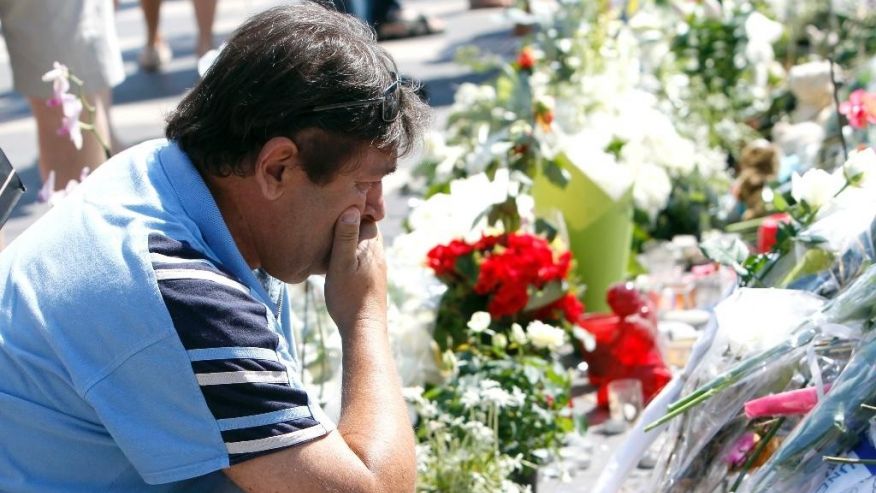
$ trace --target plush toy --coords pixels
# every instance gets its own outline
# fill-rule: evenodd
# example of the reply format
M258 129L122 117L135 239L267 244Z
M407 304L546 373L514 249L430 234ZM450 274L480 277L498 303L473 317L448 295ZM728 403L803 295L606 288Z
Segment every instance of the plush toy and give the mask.
M738 201L744 208L741 219L746 220L762 216L766 213L762 198L762 191L767 182L776 178L779 163L775 146L764 139L759 139L749 143L743 150L738 165L738 174L733 190Z
M600 406L608 406L608 384L613 380L631 378L640 380L642 384L643 396L646 403L657 394L671 379L671 373L663 360L658 343L657 320L655 307L651 301L636 290L631 283L619 283L609 288L606 300L614 313L593 315L582 320L583 327L594 335L596 346L592 352L583 351L583 357L589 366L589 381L598 388L597 399Z

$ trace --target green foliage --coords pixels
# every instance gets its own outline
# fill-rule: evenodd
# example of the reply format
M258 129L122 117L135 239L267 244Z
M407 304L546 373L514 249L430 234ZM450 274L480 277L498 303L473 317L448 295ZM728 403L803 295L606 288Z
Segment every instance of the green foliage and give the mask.
M569 404L571 379L569 372L561 367L558 362L534 356L520 355L514 358L493 359L473 350L458 354L458 374L444 385L431 388L424 393L424 398L436 406L438 415L464 416L470 421L479 421L493 429L497 437L495 456L520 457L522 467L510 476L514 482L524 484L531 479L540 460L536 450L555 449L561 445L563 437L574 429L572 418L563 412ZM451 428L449 440L456 440L460 447L478 449L470 441L466 442L468 430L461 424ZM506 393L516 394L521 401L514 403L491 397L494 393L485 390L490 382L497 382ZM471 482L471 471L447 471L442 474L433 471L428 473L434 483L446 485L449 481L441 476L459 479L460 472ZM417 432L420 440L428 440L433 432L427 425L419 427ZM470 485L461 489L420 491L469 491ZM466 465L473 468L480 468L484 465L478 461ZM479 454L469 454L473 459ZM473 402L475 396L480 397Z

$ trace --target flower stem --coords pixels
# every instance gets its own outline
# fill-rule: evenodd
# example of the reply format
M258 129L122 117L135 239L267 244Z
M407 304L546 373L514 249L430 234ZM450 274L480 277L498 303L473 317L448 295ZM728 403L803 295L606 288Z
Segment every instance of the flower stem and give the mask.
M105 159L109 159L111 156L111 150L109 145L102 136L101 136L96 127L96 121L97 117L96 112L96 106L92 106L89 102L84 91L84 86L83 82L71 74L70 77L79 87L80 96L79 97L83 106L89 113L91 117L90 125L80 122L80 127L90 130L104 151Z
M744 478L757 459L763 452L785 421L786 418L782 417L774 422L768 430L767 432L757 444L753 452L749 455L740 472L729 491L732 493L736 492L741 485Z
M692 398L686 399L684 404L673 409L656 421L645 426L644 431L647 432L669 421L675 417L686 412L689 409L705 401L723 389L723 387L719 388L713 388L703 392L696 393L691 395Z
M697 389L686 397L670 404L667 408L667 413L655 422L651 423L644 428L646 432L669 421L673 418L704 402L714 395L722 391L748 374L762 364L785 355L793 350L811 342L814 338L816 332L810 327L798 333L795 339L779 345L741 362L724 374L714 379Z
M847 457L823 456L823 460L826 462L846 464L874 465L876 465L876 459L859 459Z

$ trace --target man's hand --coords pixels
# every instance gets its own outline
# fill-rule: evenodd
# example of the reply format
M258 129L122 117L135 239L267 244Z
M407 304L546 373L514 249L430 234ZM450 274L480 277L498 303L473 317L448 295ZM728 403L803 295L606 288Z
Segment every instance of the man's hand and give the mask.
M325 287L326 302L331 315L341 329L343 348L342 412L336 430L325 437L238 464L226 469L226 474L243 490L257 493L278 492L313 493L320 492L409 493L415 489L416 477L415 439L408 420L407 408L401 395L401 383L392 358L386 326L386 269L381 237L374 221L361 222L359 210L352 206L337 220Z
M333 243L325 287L325 297L328 311L337 324L343 335L346 330L352 330L361 322L368 324L375 323L380 327L386 327L386 267L383 249L382 237L376 224L371 221L361 222L361 213L356 207L349 207L340 217L336 223Z

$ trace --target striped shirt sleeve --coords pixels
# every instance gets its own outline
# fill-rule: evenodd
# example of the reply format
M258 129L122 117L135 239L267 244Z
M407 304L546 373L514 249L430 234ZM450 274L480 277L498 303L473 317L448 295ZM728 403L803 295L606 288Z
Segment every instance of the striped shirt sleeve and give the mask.
M150 253L160 292L181 342L191 363L191 367L204 399L220 430L231 464L297 444L326 434L334 426L315 406L280 354L279 330L275 330L276 318L269 307L252 296L249 289L186 245L154 234L149 241Z
M336 427L296 379L298 365L276 321L276 307L264 304L245 285L184 243L159 236L149 236L150 257L160 299L159 305L138 306L139 300L131 300L130 310L166 310L166 325L134 353L114 353L112 348L106 348L113 369L86 389L85 397L114 441L148 484L162 484L202 476L241 462L326 435Z

